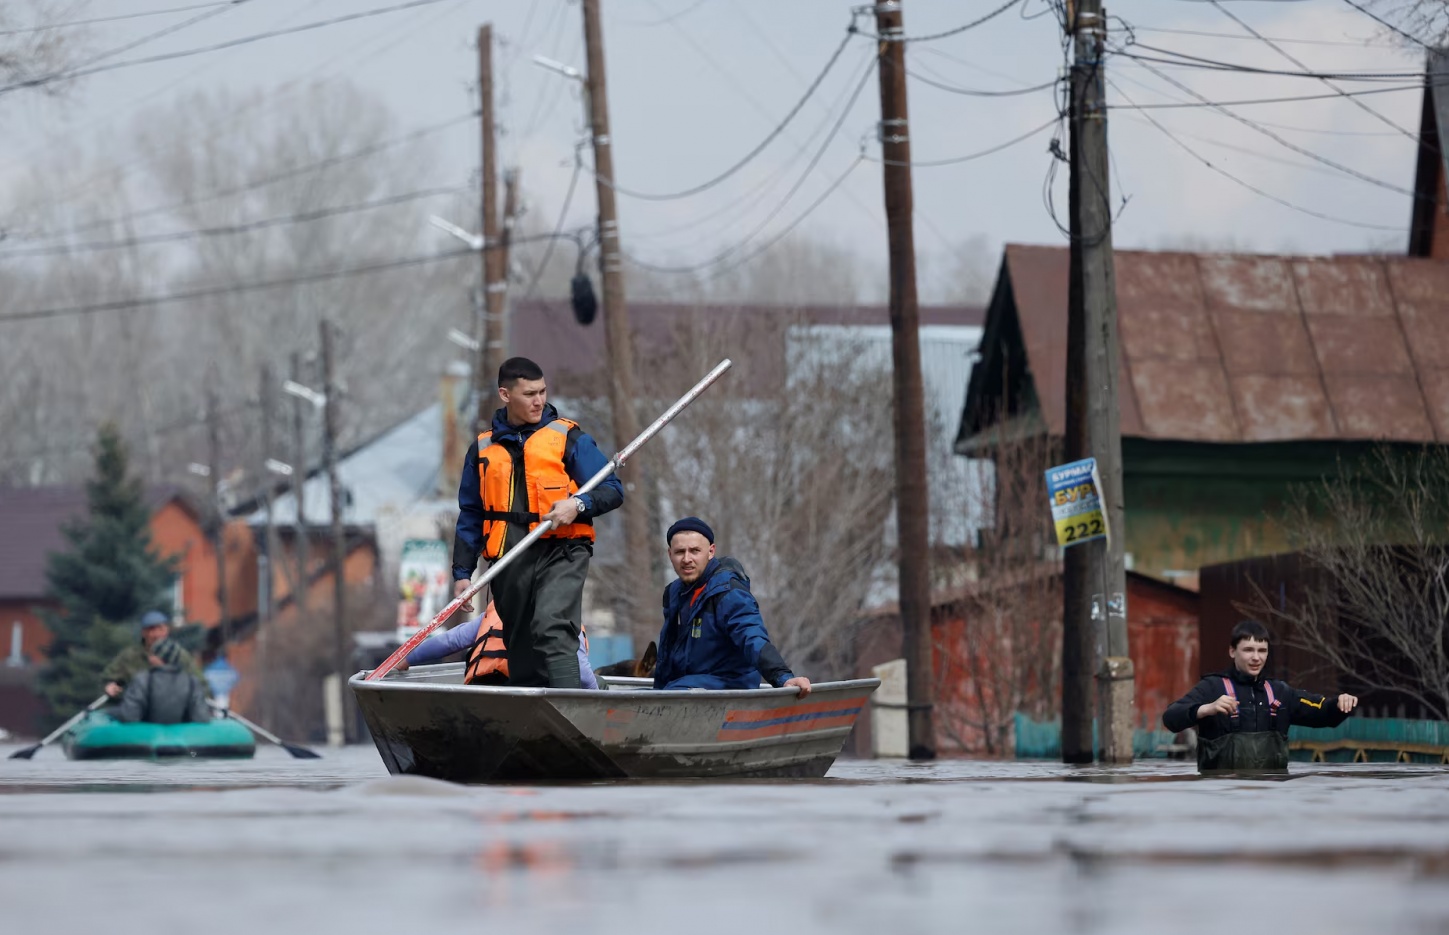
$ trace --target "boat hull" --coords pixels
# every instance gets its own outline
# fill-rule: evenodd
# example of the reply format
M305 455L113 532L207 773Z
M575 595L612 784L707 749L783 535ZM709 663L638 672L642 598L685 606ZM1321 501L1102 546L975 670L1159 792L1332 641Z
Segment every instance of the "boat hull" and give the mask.
M807 699L799 699L792 688L751 691L652 691L647 680L608 679L609 690L596 691L462 686L460 665L420 667L371 683L356 675L350 682L382 759L391 773L422 775L461 783L648 778L658 779L780 777L813 778L823 776L839 754L860 711L879 681L874 679L819 684Z
M96 712L89 715L61 739L66 757L76 760L111 759L236 758L251 758L255 752L255 741L250 731L236 721L219 719L204 723L165 724L119 722L104 712Z

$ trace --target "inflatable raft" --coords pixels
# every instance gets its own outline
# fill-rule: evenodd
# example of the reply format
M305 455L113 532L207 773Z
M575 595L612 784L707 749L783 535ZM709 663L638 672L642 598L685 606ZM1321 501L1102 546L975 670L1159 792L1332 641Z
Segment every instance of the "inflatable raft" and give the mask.
M210 758L251 758L255 752L255 741L251 732L237 721L222 717L205 723L160 724L145 722L129 723L117 721L105 712L92 712L65 735L62 741L64 751L68 758L76 760L97 759L166 759L183 757Z

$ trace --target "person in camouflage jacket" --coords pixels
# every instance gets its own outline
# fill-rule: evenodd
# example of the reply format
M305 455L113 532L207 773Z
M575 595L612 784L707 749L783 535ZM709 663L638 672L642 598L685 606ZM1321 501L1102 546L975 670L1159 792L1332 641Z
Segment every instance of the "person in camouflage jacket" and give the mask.
M158 611L148 611L141 619L140 641L124 649L102 670L101 677L105 693L114 700L120 698L127 684L139 674L155 667L172 666L195 677L209 696L209 690L199 665L192 654L169 637L169 619Z

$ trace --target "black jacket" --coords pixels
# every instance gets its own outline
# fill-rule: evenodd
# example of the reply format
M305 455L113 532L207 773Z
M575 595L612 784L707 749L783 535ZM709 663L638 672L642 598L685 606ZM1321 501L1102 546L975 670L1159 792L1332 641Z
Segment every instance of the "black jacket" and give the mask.
M1350 716L1338 710L1335 696L1326 696L1293 688L1281 680L1272 680L1273 693L1279 704L1275 713L1271 708L1262 676L1255 679L1233 667L1205 676L1187 695L1167 708L1162 717L1163 725L1176 734L1195 726L1203 739L1222 737L1231 731L1258 732L1277 730L1286 737L1291 724L1313 727L1336 727ZM1239 705L1237 718L1220 713L1198 720L1196 711L1201 705L1213 702L1226 693L1224 678L1232 678Z

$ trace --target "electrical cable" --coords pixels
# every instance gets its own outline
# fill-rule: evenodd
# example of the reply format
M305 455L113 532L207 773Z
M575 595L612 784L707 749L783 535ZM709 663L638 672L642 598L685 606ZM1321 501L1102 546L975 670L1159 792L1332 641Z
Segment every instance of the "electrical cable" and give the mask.
M1316 218L1359 228L1386 231L1401 231L1403 227L1372 224L1335 216L1304 207L1263 190L1228 172L1197 152L1181 140L1150 114L1143 113L1141 118L1148 122L1174 143L1207 168L1251 192L1280 205ZM1111 78L1107 82L1117 93L1130 102L1131 98Z
M1023 3L1023 0L1008 0L1008 2L975 20L955 28L932 34L917 36L903 36L891 37L881 36L869 33L861 33L872 39L879 41L897 41L907 43L915 43L930 42L960 34L980 26Z
M1261 68L1237 63L1229 63L1164 49L1135 41L1131 46L1174 57L1167 59L1151 56L1144 56L1128 52L1123 48L1113 49L1113 55L1139 61L1151 62L1178 67L1189 67L1203 70L1285 77L1371 82L1395 80L1406 81L1421 77L1421 73L1413 72L1319 72Z
M1300 68L1307 70L1307 65L1258 33L1254 28L1238 17L1216 0L1211 0L1213 6L1248 32L1262 41L1281 56ZM1353 97L1344 97L1353 105L1410 139L1418 143L1418 136L1362 102ZM1320 79L1323 84L1341 95L1347 94L1327 79Z
M37 32L45 32L58 29L69 28L161 15L232 5L235 0L213 0L213 2L197 4L187 6L108 16L23 28L0 30L0 35L14 35Z
M1360 180L1378 187L1414 198L1424 197L1414 191L1382 180L1346 166L1299 146L1246 118L1220 105L1211 105L1218 112L1272 139L1284 147ZM1198 100L1210 104L1207 100L1187 86L1149 65L1144 65L1148 70Z
M865 155L861 156L868 161L889 166L909 166L915 168L926 168L960 164L1002 151L1027 140L1056 125L1061 119L1059 114L1045 123L1019 136L990 148L962 156L938 160L920 161L913 160L908 163Z
M548 264L556 243L562 236L562 232L583 165L576 155L576 160L554 230L546 245L545 250L520 300L527 301L534 295Z
M1010 90L990 90L970 89L953 86L933 79L907 68L906 72L908 76L923 83L941 90L955 94L978 97L1003 97L1018 96L1033 93L1053 87L1058 83L1057 79L1028 87Z
M0 88L0 94L23 88L39 86L63 79L83 77L119 69L174 60L218 51L277 37L299 33L366 18L441 3L447 0L410 0L404 3L340 16L295 27L259 33L202 47L90 67L83 67L69 71L17 82ZM232 0L232 6L251 0ZM215 15L226 10L222 9L202 16ZM100 58L117 53L113 50Z
M621 194L637 199L651 201L671 201L693 196L716 186L736 174L769 146L791 123L828 75L854 36L848 31L821 71L809 85L804 94L769 134L740 160L712 179L682 191L671 193L646 193L620 186L610 179L594 174L598 180Z
M1336 94L1315 94L1313 95L1285 96L1272 98L1245 99L1226 101L1205 101L1190 103L1174 103L1140 104L1133 107L1120 107L1116 105L1110 105L1111 109L1149 110L1158 109L1194 109L1206 107L1234 107L1267 104L1296 103L1301 102L1337 99L1344 95ZM1425 90L1426 84L1422 82L1417 84L1346 92L1344 94L1357 97L1377 94ZM1449 81L1429 83L1428 87L1449 86Z
M1242 41L1252 41L1250 37L1220 32L1145 26L1133 24L1132 28L1136 31ZM1281 37L1270 37L1272 41L1287 44L1358 48L1370 47L1374 44L1366 40L1361 41L1300 39Z
M410 131L389 139L367 145L355 150L274 173L233 186L212 191L201 196L94 221L89 221L60 232L41 233L30 240L50 240L116 224L123 224L144 218L175 211L260 188L317 170L327 168L372 155L478 118L479 114L474 112Z
M431 188L347 205L324 208L282 216L235 224L150 235L140 235L118 240L32 246L0 247L0 259L18 256L50 255L121 249L147 245L185 241L218 236L232 236L274 227L315 221L435 197L460 194L471 190L469 185Z
M1348 5L1391 31L1429 51L1436 51L1432 46L1374 13L1354 0L1344 0Z
M801 188L824 156L831 143L848 117L856 101L869 79L875 72L876 59L873 58L863 72L843 110L827 136L793 186L755 228L740 241L705 261L679 266L667 266L649 263L625 253L625 258L640 268L663 273L688 273L697 272L723 263L740 250L762 232ZM857 157L856 162L862 161Z

